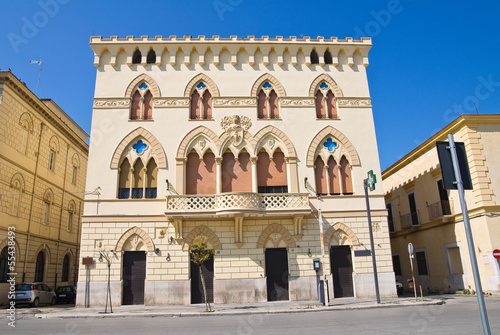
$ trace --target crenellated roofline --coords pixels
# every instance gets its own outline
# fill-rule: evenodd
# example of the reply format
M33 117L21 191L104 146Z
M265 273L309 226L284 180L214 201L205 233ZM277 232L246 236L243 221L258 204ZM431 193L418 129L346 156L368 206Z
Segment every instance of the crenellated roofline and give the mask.
M286 38L279 36L272 38L267 36L257 37L252 36L244 37L231 36L227 38L217 36L209 37L202 36L194 37L187 35L183 37L171 36L167 37L157 36L153 38L146 36L137 37L129 36L122 38L115 36L104 38L100 36L92 36L89 43L94 53L94 66L101 66L101 55L107 51L111 54L110 65L114 66L118 63L115 56L123 50L127 56L126 64L131 65L133 54L137 49L141 51L142 56L141 65L147 64L146 55L151 49L155 51L156 57L154 64L161 65L163 54L168 53L167 62L172 65L177 63L179 53L183 64L199 63L204 65L207 61L205 56L209 51L214 56L209 58L211 63L218 65L221 60L219 56L224 52L228 52L230 57L229 63L233 65L239 64L238 55L242 50L248 54L247 62L251 65L258 63L266 65L275 63L281 65L285 62L283 54L288 53L291 65L311 65L310 53L314 50L318 53L320 66L325 65L324 52L328 50L332 58L332 65L339 66L339 55L345 53L346 62L350 67L355 64L355 55L359 54L363 66L368 66L368 53L372 45L371 38L366 37L356 40L350 37L339 39L335 37L325 38L320 36L316 38L291 36ZM255 56L260 53L259 61Z

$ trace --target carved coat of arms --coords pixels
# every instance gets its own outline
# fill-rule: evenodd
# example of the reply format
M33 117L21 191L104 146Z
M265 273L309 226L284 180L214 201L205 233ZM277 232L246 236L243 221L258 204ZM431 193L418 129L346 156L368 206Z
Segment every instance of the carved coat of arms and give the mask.
M234 116L225 116L221 122L221 126L231 139L233 146L239 146L243 142L244 136L244 132L250 128L251 124L250 119L246 116L232 115Z

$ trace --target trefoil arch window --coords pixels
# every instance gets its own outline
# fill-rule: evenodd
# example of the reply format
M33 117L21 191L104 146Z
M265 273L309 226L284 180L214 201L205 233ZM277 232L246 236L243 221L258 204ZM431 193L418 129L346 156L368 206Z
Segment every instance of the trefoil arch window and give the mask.
M153 199L157 197L157 183L158 167L153 153L150 147L152 147L140 138L138 141L131 145L131 156L124 158L119 168L118 189L118 199ZM135 162L132 166L129 159Z
M257 97L258 119L280 119L279 108L279 99L274 88L269 81L266 81L261 87L258 93Z
M339 144L331 138L328 138L322 142L322 148L316 158L314 164L316 191L318 195L353 195L353 186L351 170L351 166L345 155L335 153L343 148L339 148Z
M144 82L137 87L132 97L132 102L130 116L131 120L153 120L153 96L147 84Z
M190 119L195 120L212 120L212 95L207 86L203 81L200 81L195 87L191 94Z
M337 106L336 98L328 84L323 81L319 86L316 92L315 97L316 113L317 119L338 119Z

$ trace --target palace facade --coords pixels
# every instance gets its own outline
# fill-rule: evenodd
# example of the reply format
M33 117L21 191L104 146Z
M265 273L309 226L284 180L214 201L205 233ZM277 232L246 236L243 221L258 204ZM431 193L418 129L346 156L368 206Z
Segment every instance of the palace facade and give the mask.
M112 38L92 37L90 42L97 70L93 111L87 189L99 189L99 195L86 195L81 243L82 257L93 257L89 265L81 265L78 286L78 305L105 306L108 271L113 304L135 304L158 305L200 303L202 299L197 267L190 262L189 249L194 237L205 237L215 254L203 267L208 289L208 298L216 303L246 303L279 300L318 300L318 280L324 271L327 275L330 299L341 297L373 297L375 293L363 182L369 170L381 175L366 70L371 39L277 38L159 37ZM396 296L383 190L379 183L370 196L381 296ZM326 252L324 268L314 270L313 260L321 257L319 208L321 204Z

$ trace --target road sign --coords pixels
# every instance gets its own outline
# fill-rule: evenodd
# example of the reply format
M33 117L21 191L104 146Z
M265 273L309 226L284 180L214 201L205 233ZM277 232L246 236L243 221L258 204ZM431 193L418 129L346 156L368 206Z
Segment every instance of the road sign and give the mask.
M493 254L494 258L499 259L500 259L500 251L499 249L495 249L494 251L493 249Z
M456 190L457 186L450 149L450 143L438 141L436 144L441 171L444 189L448 190L452 189ZM455 142L457 156L460 173L464 189L473 189L467 157L464 142Z
M413 255L413 246L411 242L409 243L408 244L408 250L410 257Z

